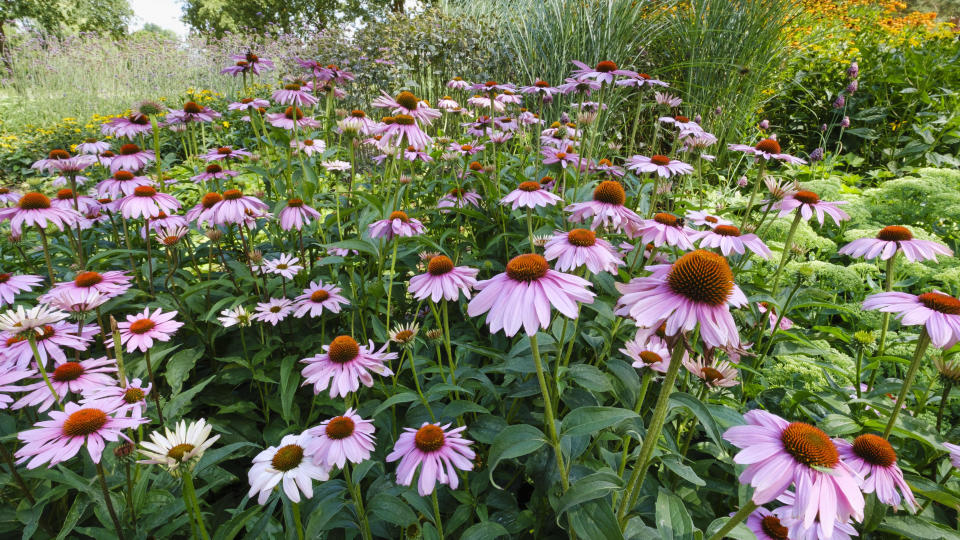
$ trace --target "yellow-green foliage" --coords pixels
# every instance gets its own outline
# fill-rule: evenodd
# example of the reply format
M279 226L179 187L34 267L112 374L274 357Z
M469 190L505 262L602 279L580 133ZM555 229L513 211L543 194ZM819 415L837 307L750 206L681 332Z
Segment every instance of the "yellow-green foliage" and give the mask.
M816 391L827 387L827 379L824 373L829 373L831 378L839 385L852 385L852 375L855 371L855 362L853 358L846 354L830 347L828 342L824 340L814 340L813 344L819 351L811 355L803 354L789 354L776 356L765 368L764 373L768 386L775 386L780 385L806 389Z
M864 288L864 281L858 271L846 266L838 265L823 261L812 260L787 263L785 271L785 282L794 282L799 279L812 280L818 288L838 293L857 292Z
M831 240L818 235L816 231L806 222L801 222L797 229L793 241L793 245L800 247L808 251L815 251L824 256L829 256L836 252L838 248L837 244ZM772 249L777 242L781 245L785 241L792 222L792 218L781 218L773 221L766 233L766 241Z
M924 168L917 171L917 176L906 177L888 181L877 188L866 190L863 197L856 198L850 206L868 209L873 222L890 225L898 224L954 231L960 221L960 170Z

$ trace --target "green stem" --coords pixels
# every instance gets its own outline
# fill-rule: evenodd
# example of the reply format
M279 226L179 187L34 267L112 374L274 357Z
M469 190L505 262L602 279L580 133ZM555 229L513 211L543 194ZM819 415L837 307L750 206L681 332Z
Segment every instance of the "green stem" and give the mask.
M430 415L432 421L435 423L436 419L429 404L421 390L415 366L415 359L412 353L412 347L405 348L406 353L410 360L410 364L416 390L422 402Z
M185 504L192 509L200 533L203 540L209 540L209 536L206 530L193 483L191 471L186 468L182 468L183 490L183 496Z
M62 412L63 406L59 396L53 387L46 372L43 361L39 353L36 343L35 333L31 329L28 334L28 341L42 377L53 397L55 398L58 407Z
M746 207L742 221L741 220L740 230L744 229L747 223L758 192L760 184L763 182L763 176L765 169L766 161L761 159L759 163L758 175Z
M685 349L683 342L677 342L672 352L670 364L660 391L651 420L644 437L642 446L635 463L634 469L626 490L627 495L622 501L618 514L621 522L623 522L628 510L633 507L637 500L644 481L651 457L658 441L664 425L669 407L669 398L674 388L679 368Z
M444 344L450 368L451 380L452 384L456 385L456 365L452 350L450 332L448 301L444 299L442 306L443 322Z
M295 502L291 503L293 517L294 519L298 540L304 540L304 534L299 503Z
M911 387L925 352L930 343L930 338L925 327L922 328L912 361L902 384L901 389L893 409L889 420L883 434L883 439L888 439L902 406Z
M758 506L750 499L736 514L727 520L723 527L711 536L709 540L722 540L725 536L728 533L740 523L746 519Z
M526 212L527 222L528 234L530 246L530 253L535 253L536 251L534 241L533 229L532 224L532 209L527 207Z
M148 374L151 386L151 394L153 395L157 410L158 418L161 425L164 425L164 420L162 415L162 411L159 399L159 389L155 381L152 367L150 359L150 351L148 348L145 354L145 359L148 371Z
M877 353L877 357L882 357L885 351L886 339L888 331L891 313L883 313L881 323L881 333L878 344ZM895 252L893 256L888 259L886 263L885 292L889 292L893 289L895 269L895 261L899 252ZM868 389L872 389L879 371L879 365L872 371L870 380L868 384Z
M10 470L11 475L14 479L30 503L35 505L36 501L29 487L17 471L13 458L4 445L0 442L0 454Z
M361 524L361 532L363 540L371 540L372 538L369 522L366 515L362 500L362 495L360 492L360 486L353 483L350 473L350 466L348 462L343 469L345 479L359 517Z
M390 322L392 299L392 287L398 248L398 238L393 238L393 245L390 271L388 279L388 300L386 314L386 323L385 327L389 332L390 326Z
M650 368L646 368L641 380L641 387L634 406L634 412L639 414L646 395L653 372ZM631 441L629 435L625 435L622 442L623 450L621 461L618 472L618 476L622 476L624 472L629 454Z
M792 247L793 239L802 219L802 216L798 208L793 222L784 243L783 248L782 255L776 271L771 281L771 288L774 296L777 293L779 284L779 279L789 257Z
M124 535L118 518L114 509L106 482L104 469L100 463L96 463L96 467L106 507L115 527L115 531L119 540L124 540Z
M557 433L554 419L553 402L551 398L544 372L536 335L529 336L529 337L539 384L543 397L545 405L544 410L545 422L552 446L555 452L558 467L560 474L562 487L564 492L568 490L569 484L559 439Z
M950 392L952 388L952 383L948 380L944 385L943 391L941 396L941 400L938 408L936 424L936 431L940 433L942 422L943 415L946 403L948 400Z
M434 513L435 524L437 528L439 537L443 540L444 536L441 515L439 506L437 492L435 488L431 495Z
M37 224L37 228L40 234L47 268L51 286L56 282L50 255L45 229Z

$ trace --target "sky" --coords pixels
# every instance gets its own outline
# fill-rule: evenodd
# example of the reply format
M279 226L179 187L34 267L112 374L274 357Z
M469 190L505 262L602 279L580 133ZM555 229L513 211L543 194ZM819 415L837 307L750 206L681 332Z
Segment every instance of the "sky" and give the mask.
M135 30L143 27L144 23L153 23L163 28L171 30L181 37L186 35L188 30L186 26L180 19L182 10L178 0L128 0L135 15L131 28Z

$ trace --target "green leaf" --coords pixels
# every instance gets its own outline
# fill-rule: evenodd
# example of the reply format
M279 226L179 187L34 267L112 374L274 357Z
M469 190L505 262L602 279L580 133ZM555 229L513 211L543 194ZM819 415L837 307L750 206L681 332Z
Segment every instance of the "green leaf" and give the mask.
M492 521L483 521L468 528L460 537L461 540L492 540L501 536L509 536L509 531L500 524Z
M666 490L660 489L655 508L655 515L656 527L663 540L684 539L682 540L692 539L694 528L693 523L684 503L680 498Z
M231 456L237 449L248 447L254 447L258 446L251 442L244 441L232 443L219 448L215 446L211 449L206 451L197 464L194 470L194 475L197 476L209 467L217 464Z
M359 251L359 252L368 254L372 256L377 256L377 249L369 242L362 240L352 239L327 244L323 247L330 248L339 248Z
M296 383L300 380L294 376L294 371L297 361L297 357L293 356L287 356L281 361L280 381L281 403L281 413L284 420L291 424L291 409L296 390L300 386Z
M821 428L825 432L832 437L838 437L854 433L858 433L861 429L860 425L849 417L837 414L828 414L818 424Z
M78 496L74 500L67 514L63 519L63 525L57 536L57 540L62 540L68 536L81 518L88 505L90 504L90 500L86 497Z
M493 478L494 471L499 462L504 459L510 459L526 455L537 450L547 442L543 433L536 427L526 424L509 425L499 433L494 440L489 451L488 460L490 464L489 473L491 484L500 489Z
M183 408L193 401L194 397L202 391L217 375L213 375L195 384L191 385L189 389L174 396L164 407L163 411L165 419L170 420L176 419Z
M723 447L722 438L722 433L713 416L704 404L692 395L680 392L675 392L670 395L670 401L675 402L675 406L687 407L697 418L704 429L713 442L719 446Z
M561 430L561 436L567 436L571 437L585 435L593 435L601 430L615 425L627 419L639 416L630 410L612 407L590 406L592 407L581 407L573 410L563 419Z
M375 410L371 416L375 417L385 410L397 404L411 402L419 400L419 396L412 392L402 392L392 396L379 405Z
M610 380L607 377L599 368L588 364L574 364L568 371L568 376L579 385L588 390L595 392L609 392L613 390Z
M623 536L620 530L619 524L609 502L592 501L585 504L569 513L568 517L571 528L576 532L579 537L594 540L602 539L609 540L622 540Z
M705 486L706 482L696 474L694 470L685 464L681 463L678 457L673 455L666 455L660 461L670 470L685 480L697 486Z
M561 514L583 503L603 497L613 491L623 487L622 479L611 471L603 470L585 476L572 485L568 491L561 497L556 510L558 525Z
M392 524L404 527L417 522L417 517L413 510L398 497L386 493L380 492L373 497L369 505L369 514Z
M217 527L213 540L231 540L237 536L242 530L248 521L258 513L262 509L258 504L239 513L223 524Z
M203 348L195 348L177 351L166 363L166 367L164 375L172 390L171 394L176 394L180 392L183 382L187 380L191 371L203 354Z
M902 515L898 516L888 516L883 522L877 530L879 531L897 534L913 540L960 540L960 533L950 529L915 516L909 515Z

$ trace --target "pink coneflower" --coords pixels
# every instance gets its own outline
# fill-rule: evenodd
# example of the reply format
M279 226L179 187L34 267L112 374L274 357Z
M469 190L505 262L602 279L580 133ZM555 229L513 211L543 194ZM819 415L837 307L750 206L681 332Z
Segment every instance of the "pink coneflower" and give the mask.
M639 369L649 369L655 372L663 374L667 372L671 358L670 352L665 342L658 336L642 337L638 331L638 335L633 339L625 342L625 347L618 350L633 360L632 367Z
M305 498L311 498L313 494L312 484L313 480L324 481L329 478L328 467L316 462L309 455L305 456L305 450L315 439L308 431L298 434L287 434L281 440L279 446L271 446L259 453L253 460L253 465L248 473L248 480L251 487L248 493L248 498L258 493L258 504L262 505L266 503L274 488L282 482L282 489L291 502L299 504L301 490Z
M937 348L947 349L960 340L960 300L946 294L936 291L916 295L900 292L884 292L871 295L864 300L862 309L894 313L904 326L923 325L932 342Z
M808 221L815 211L820 226L824 224L824 214L830 215L838 226L841 221L849 219L849 215L836 207L849 202L845 201L826 202L821 200L815 192L801 190L787 195L781 200L774 204L772 208L780 211L778 217L788 216L794 210L798 208L803 219Z
M943 446L947 449L952 466L956 468L960 468L960 445L956 445L948 443L943 443Z
M121 344L126 344L126 349L129 354L138 349L142 352L147 352L153 345L155 340L164 342L169 341L171 336L184 324L172 319L177 315L176 311L164 313L158 307L152 314L149 308L145 308L143 312L135 315L126 315L126 321L118 323L120 334Z
M559 93L565 95L573 93L582 94L586 96L591 96L592 92L598 90L602 87L602 83L592 79L586 78L566 78L563 83L557 86L556 88Z
M878 500L897 509L901 502L901 496L906 507L913 511L918 507L909 485L905 481L902 471L897 464L897 454L888 441L879 436L871 434L864 434L859 436L851 443L843 439L834 439L841 458L856 473L858 478L862 480L861 487L864 493L876 493Z
M188 226L188 222L184 216L173 214L169 215L162 212L149 222L150 228L156 235L161 235L166 232L172 232ZM145 224L140 230L140 235L145 241L149 233Z
M778 141L772 138L768 138L760 141L754 146L739 144L732 144L728 145L729 150L744 152L745 154L754 155L756 159L773 160L777 160L793 164L805 164L806 160L787 154L781 152L781 147Z
M809 527L818 519L825 538L831 537L838 523L845 524L851 516L857 520L863 520L864 502L854 471L841 460L837 447L826 433L811 425L800 422L791 423L766 411L752 410L743 415L748 425L730 427L723 435L724 439L742 449L734 458L735 463L747 466L739 478L742 483L750 483L755 489L752 499L758 505L772 501L784 493L793 484L796 490L796 500L799 504L795 509L802 521L804 527Z
M371 135L375 130L377 123L369 118L363 110L357 109L353 109L348 116L337 122L339 131L349 135L363 134L361 135Z
M602 182L594 189L592 201L571 204L563 209L573 214L568 219L575 223L582 222L592 217L590 229L595 230L600 226L611 227L618 232L628 224L637 224L643 220L636 213L624 206L626 195L622 184L613 180L607 180Z
M777 320L780 319L779 328L781 330L788 330L794 326L793 321L785 317L779 317L773 306L766 302L759 302L757 305L758 310L762 316L762 314L767 314L769 322L769 327L771 331L777 330Z
M396 443L393 450L386 458L387 463L400 460L396 474L397 484L410 486L417 469L422 465L417 490L422 497L433 493L436 483L445 484L456 490L459 484L458 470L471 471L474 466L472 461L477 455L469 447L473 442L463 437L462 433L467 427L460 427L447 431L451 424L442 425L425 423L419 429L405 428Z
M430 258L427 264L427 272L411 277L409 285L409 292L418 300L423 300L429 297L432 302L436 303L443 299L456 302L462 292L468 300L471 296L470 290L477 285L476 276L479 270L464 266L455 267L451 259L444 255L437 255Z
M640 238L644 244L652 243L656 248L665 244L669 246L675 246L685 250L690 250L694 249L693 241L696 237L697 232L686 226L683 220L669 213L656 213L652 219L643 220L638 223L632 222L628 224L626 228L628 235L632 238Z
M76 177L78 173L97 162L96 157L91 155L79 155L65 159L53 160L50 164L50 168L61 173L66 173Z
M703 129L696 120L692 120L688 117L681 115L674 115L672 116L667 116L659 117L657 122L674 126L679 129L681 135L678 134L678 138L681 138L697 134L703 132Z
M740 384L736 379L739 371L735 366L726 361L722 361L705 363L703 358L699 358L695 360L687 359L683 361L683 364L691 374L700 379L708 388L727 387L732 387Z
M819 519L814 519L809 525L805 520L805 513L809 505L805 506L799 505L793 492L788 490L776 499L785 505L774 509L772 513L778 517L782 526L786 527L789 540L851 540L859 535L850 518L843 522L839 520L834 521L832 533L823 527Z
M437 209L450 208L463 208L469 205L479 208L481 201L480 195L475 191L467 191L461 188L452 188L449 192L438 200L437 205Z
M460 107L459 103L449 96L444 96L438 101L437 105L438 109L448 112L455 111L459 111L461 107Z
M94 271L85 271L77 274L72 281L56 283L49 292L38 299L43 302L49 302L49 299L62 293L79 297L79 296L93 289L108 299L118 296L126 292L131 286L132 277L127 275L125 271L109 271L101 273Z
M674 108L678 107L682 103L682 99L667 93L655 92L654 94L654 98L657 104L663 106Z
M148 384L144 388L142 379L134 378L124 387L116 385L114 381L93 391L90 395L81 400L81 404L87 404L94 401L102 402L106 409L120 417L127 416L128 411L131 418L141 418L145 414L147 406L146 396L150 393L152 385Z
M322 125L312 117L305 116L303 112L300 108L292 106L288 106L283 113L269 113L265 115L268 122L275 127L292 131L295 127L299 129L308 128L318 128Z
M532 85L520 87L519 92L526 94L534 94L543 98L552 98L555 94L560 93L558 89L550 85L549 82L541 80L537 80Z
M94 463L99 463L106 443L117 441L122 436L122 430L135 427L148 421L148 419L123 418L107 412L106 404L99 402L91 402L83 406L71 402L66 404L64 411L49 411L50 420L36 422L34 429L23 431L18 434L18 438L26 444L15 453L19 464L29 460L25 468L33 469L45 463L50 467L74 457L85 443L89 455Z
M193 101L187 101L181 109L169 109L165 119L165 125L169 127L184 125L193 122L200 122L207 123L212 122L214 119L222 117L220 113L208 107L200 105Z
M488 313L486 320L492 334L502 329L509 338L515 335L522 325L528 336L534 336L540 328L548 328L551 316L551 305L570 319L576 319L578 315L577 302L592 304L595 294L588 290L590 282L577 276L552 270L544 257L537 254L523 254L511 259L506 266L505 272L499 274L490 279L478 282L475 288L480 292L468 303L468 315L473 317Z
M72 313L78 313L92 311L107 302L109 299L92 288L86 290L74 293L63 291L47 296L45 301L49 303L52 307Z
M728 306L741 307L747 303L747 298L733 280L733 274L725 258L718 254L702 250L697 250L684 255L671 264L647 266L652 275L633 279L627 283L617 283L616 287L623 295L618 301L616 314L633 318L640 327L655 328L666 322L665 333L671 337L681 331L692 331L699 322L701 338L708 346L717 347L739 344L741 340Z
M369 225L368 232L371 238L384 238L390 241L394 236L407 237L415 236L425 232L425 228L421 222L414 218L410 218L405 212L399 211L393 211L387 219L377 221Z
M232 170L225 169L220 165L216 163L209 163L205 168L203 173L191 177L191 180L198 183L210 180L217 180L231 178L240 174L240 172Z
M293 302L286 298L272 298L267 302L261 302L257 304L255 312L250 319L269 323L275 326L293 312Z
M248 111L256 109L265 108L271 105L268 100L260 98L244 98L239 101L228 104L228 110L235 110Z
M432 140L418 125L414 117L404 114L400 114L394 117L394 121L382 127L379 134L381 135L380 145L381 149L390 146L402 147L407 146L412 146L418 149L423 149L428 147Z
M290 146L295 149L298 153L301 153L307 156L311 156L316 153L322 154L326 150L326 145L324 141L315 139L304 139L302 140L294 140L290 142Z
M622 257L616 252L611 244L605 240L597 237L593 231L585 229L574 229L568 232L558 231L545 243L544 257L549 261L556 260L555 267L558 271L567 272L585 265L591 273L597 274L605 271L616 275L618 265L623 265Z
M223 192L223 199L215 204L211 209L211 222L215 224L223 225L243 223L246 218L248 211L255 214L268 211L270 206L255 197L243 195L242 191L238 189L231 189Z
M543 164L547 165L559 163L561 167L565 169L569 165L576 167L580 161L580 156L574 152L573 147L568 147L562 150L547 146L540 149L543 156Z
M292 229L300 230L311 222L311 219L317 219L321 217L320 213L314 209L304 204L303 200L294 198L296 199L289 199L286 207L280 213L278 217L280 222L280 226L282 230L288 231Z
M68 359L63 349L67 348L77 351L85 351L95 335L99 333L99 327L95 325L85 325L77 335L77 325L67 322L60 321L40 326L35 333L35 342L41 363L46 366L50 357L58 364L66 363ZM18 333L6 332L0 336L3 342L0 346L0 351L7 362L14 364L18 369L28 366L31 362L36 360L27 337L23 331Z
M180 208L180 202L172 195L158 192L153 186L143 185L135 188L133 194L125 197L119 201L119 210L124 217L128 219L140 217L147 218L157 217L162 213L173 213Z
M298 83L294 82L286 84L281 88L273 92L271 98L280 105L290 105L308 107L316 104L319 100L310 93L303 90L303 86Z
M70 188L59 189L56 195L51 201L51 206L55 208L72 209L76 203L76 210L82 214L88 213L91 209L99 209L99 203L94 199L88 196L75 194Z
M419 160L425 162L434 162L433 158L426 153L412 146L408 146L403 152L402 155L405 160L413 162Z
M16 296L22 292L31 291L33 287L43 282L43 277L36 275L15 275L11 273L0 273L0 305L7 304L13 304Z
M137 176L133 173L125 170L118 170L113 172L112 176L100 182L96 185L96 189L100 197L106 197L117 199L133 194L135 188L142 186L153 186L155 181L145 176Z
M4 203L5 205L14 204L22 197L22 194L11 190L5 187L0 187L0 203Z
M212 192L207 192L200 200L197 204L185 213L184 218L189 222L196 221L198 226L202 227L205 223L212 224L212 220L214 213L215 206L224 199L220 193Z
M119 154L111 159L110 164L110 172L114 173L120 170L133 171L138 171L144 167L149 163L155 160L155 155L153 151L141 149L138 145L131 143L127 143L120 147Z
M531 181L526 181L519 184L516 189L512 191L500 200L500 204L510 205L513 210L520 208L526 208L533 209L539 206L550 206L554 205L562 200L560 197L543 188L539 182Z
M623 78L616 81L615 84L622 86L631 86L639 88L646 86L652 86L669 87L669 83L656 79L645 73L633 73L631 72Z
M35 169L41 172L56 172L57 170L56 163L63 160L69 160L71 156L69 152L63 149L54 149L49 152L48 157L36 161L31 165L31 169Z
M461 126L465 127L468 134L477 137L484 137L493 131L493 120L490 116L482 115L477 117L475 121L461 124Z
M248 53L231 55L230 58L236 62L245 62L248 70L252 73L258 75L263 71L267 70L271 70L275 68L274 63L269 58L261 57L251 52L246 52Z
M61 400L69 393L79 396L88 396L98 391L104 387L116 385L116 381L109 373L117 372L117 367L115 361L104 356L100 358L59 364L53 372L49 374L49 382ZM44 411L50 408L55 402L55 398L44 380L40 380L34 383L22 387L22 391L29 392L15 403L11 408L18 409L29 406L38 405L38 411ZM107 411L112 412L113 408Z
M733 222L718 216L711 214L705 210L691 211L693 210L687 212L685 216L687 220L698 226L706 226L712 229L719 225L732 225Z
M590 164L589 171L604 174L612 178L614 177L619 178L624 176L625 172L623 168L615 165L608 159L605 158Z
M336 466L342 469L348 460L356 465L369 459L375 447L374 425L372 420L366 420L357 415L354 408L349 408L344 414L325 421L318 426L309 430L314 437L305 449L307 455L311 456L315 463L324 465L328 468Z
M927 260L935 260L938 255L952 256L953 252L947 247L937 242L915 239L908 228L901 226L887 226L880 230L875 238L863 238L855 240L842 247L838 252L853 257L862 257L866 259L873 259L879 256L881 260L888 260L899 251L903 252L905 257L912 262Z
M0 209L0 220L9 219L11 228L14 234L20 234L23 225L45 228L48 224L52 224L62 231L64 227L75 226L82 216L71 208L57 208L52 206L51 201L46 195L38 192L31 192L23 195L18 202L16 206Z
M544 123L537 114L525 109L521 109L520 113L516 119L517 123L522 126L539 125Z
M759 507L748 516L745 522L746 526L756 536L757 540L789 540L788 529L781 521L779 517L770 511L763 507Z
M663 178L692 173L694 168L690 165L663 155L654 155L650 157L639 155L635 155L628 159L625 164L627 168L637 173L655 173Z
M441 117L441 112L435 109L430 108L426 101L420 99L410 92L402 91L394 98L383 92L381 96L374 99L372 105L378 108L390 108L392 113L395 117L408 116L420 121L429 126L433 120Z
M134 112L130 116L114 118L101 126L101 131L103 134L132 139L140 135L152 132L152 125L149 116L141 113Z
M265 260L262 267L264 272L271 274L279 275L287 279L292 280L299 271L303 269L303 266L299 264L299 258L286 254L281 254L279 259Z
M233 159L238 160L251 156L252 154L248 151L242 148L233 148L230 146L223 146L209 150L208 152L200 157L208 162L213 161Z
M12 369L4 368L0 373L0 410L7 409L9 405L15 400L7 394L10 393L18 393L24 390L24 387L15 386L14 384L28 378L36 377L37 373L34 369Z
M471 83L464 80L461 77L457 76L452 79L446 83L446 86L451 89L460 90L466 90L471 87Z
M335 314L340 312L342 305L349 305L349 301L345 297L341 295L341 289L335 285L329 284L323 284L322 281L315 282L311 281L310 286L304 290L304 293L294 299L294 317L300 318L307 314L313 317L321 316L325 310Z
M333 339L330 344L323 346L323 353L300 360L308 365L301 371L304 378L303 386L314 385L314 393L318 394L329 387L329 397L346 397L349 393L357 391L361 382L368 387L373 386L372 372L381 376L388 376L394 373L384 362L396 359L397 353L387 352L387 343L377 352L372 339L367 346L361 346L350 336L342 335Z
M737 226L729 225L718 225L713 228L698 232L693 232L692 236L695 241L699 240L700 249L718 248L724 256L729 256L732 251L743 256L747 248L764 259L768 259L771 254L770 250L760 238L754 234L742 234Z

